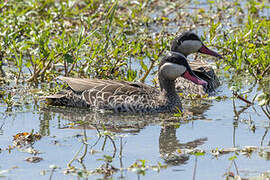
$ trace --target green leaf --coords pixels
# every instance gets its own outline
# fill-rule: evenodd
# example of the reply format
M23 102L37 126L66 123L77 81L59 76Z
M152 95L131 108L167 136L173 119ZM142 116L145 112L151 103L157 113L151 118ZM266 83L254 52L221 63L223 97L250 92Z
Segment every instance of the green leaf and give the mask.
M146 163L146 160L140 160L141 164L142 162L142 167L145 167Z
M113 157L108 155L104 155L104 160L108 162L112 162L113 158Z
M225 71L227 71L232 67L229 65L225 67L224 70Z
M233 156L228 159L231 161L235 159L237 159L237 156Z
M141 67L146 71L148 70L148 69L144 62L143 61L142 59L140 62Z
M67 53L68 54L64 54L64 60L69 63L73 63L74 61L74 60L73 56Z
M201 156L205 155L205 152L197 152L193 154L196 156Z

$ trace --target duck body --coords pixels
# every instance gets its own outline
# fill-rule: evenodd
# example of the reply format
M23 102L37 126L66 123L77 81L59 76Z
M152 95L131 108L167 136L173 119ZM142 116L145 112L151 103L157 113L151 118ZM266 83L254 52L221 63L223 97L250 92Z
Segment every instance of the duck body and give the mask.
M49 104L54 105L74 107L95 109L98 110L102 109L107 110L111 110L118 113L119 112L146 113L145 112L153 113L158 112L174 112L182 109L181 103L178 96L169 95L169 99L164 95L157 89L153 87L146 85L142 83L136 83L123 81L113 80L85 79L78 78L60 77L59 79L66 82L68 84L68 88L54 95L50 96L46 96Z
M192 70L187 60L187 55L195 52L199 52L215 56L221 56L205 47L197 35L188 31L175 39L172 44L172 49L170 53L161 60L158 71L159 89L140 83L129 82L125 81L113 80L85 79L65 77L58 78L68 84L68 88L54 95L43 97L49 104L54 105L77 107L83 107L98 110L102 109L107 110L111 110L115 112L147 113L168 112L180 112L182 109L181 101L176 91L175 84L175 80L180 77L182 77L199 85L206 86L207 82L204 80L199 78Z
M159 66L159 80L161 87L161 91L157 88L138 82L132 82L116 80L92 79L88 79L64 77L57 78L68 84L68 88L53 95L44 97L48 100L48 104L53 105L75 107L88 108L96 110L110 110L117 113L121 112L142 113L151 113L174 112L180 112L182 109L182 105L180 99L175 90L175 79L189 69L190 70L186 58L182 55L176 55L171 54L163 58ZM206 82L198 80L197 82L202 84Z

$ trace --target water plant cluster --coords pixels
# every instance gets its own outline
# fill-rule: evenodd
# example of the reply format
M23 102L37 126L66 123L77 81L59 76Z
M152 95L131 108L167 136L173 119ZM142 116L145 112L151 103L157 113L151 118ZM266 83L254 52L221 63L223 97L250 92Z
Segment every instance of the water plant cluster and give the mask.
M141 65L145 71L149 70L142 60L148 57L152 60L157 60L159 52L167 45L161 33L154 34L147 28L153 19L151 19L145 14L151 6L152 2L97 1L7 1L1 5L1 51L4 59L10 61L15 65L16 69L14 73L16 79L31 82L38 82L51 79L58 75L73 76L86 76L104 78L117 78L129 80L133 80L137 77L136 72L127 68L129 63L135 58L141 60Z

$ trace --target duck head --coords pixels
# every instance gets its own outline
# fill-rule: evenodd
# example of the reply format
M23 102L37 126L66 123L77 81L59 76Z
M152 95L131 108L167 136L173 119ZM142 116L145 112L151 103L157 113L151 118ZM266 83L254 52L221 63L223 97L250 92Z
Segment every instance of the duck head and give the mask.
M192 70L186 58L183 54L177 53L177 54L170 56L170 58L163 59L165 60L160 64L159 71L159 77L160 79L164 79L164 81L174 81L176 78L181 77L185 78L191 81L196 84L201 85L207 85L207 82L197 77Z
M215 57L222 58L222 56L216 52L206 47L198 36L194 33L189 31L190 32L186 32L181 35L176 37L173 41L171 47L171 51L176 52L178 52L182 54L186 57L190 54L198 52L205 54L207 54Z

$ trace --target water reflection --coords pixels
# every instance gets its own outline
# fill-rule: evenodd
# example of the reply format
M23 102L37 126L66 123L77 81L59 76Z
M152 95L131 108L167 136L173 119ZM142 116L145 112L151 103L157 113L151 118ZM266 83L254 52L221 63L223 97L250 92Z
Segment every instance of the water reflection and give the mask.
M200 145L204 144L207 140L207 138L202 138L196 139L192 141L184 143L180 143L180 140L177 139L176 132L176 127L173 125L168 126L162 127L159 138L159 148L161 157L165 160L166 163L170 165L175 165L184 164L189 160L189 156L187 155L182 155L176 154L177 149L189 149L198 147Z
M118 133L137 133L143 128L147 125L149 125L155 121L155 117L151 118L148 116L135 116L126 114L122 114L100 113L96 113L83 109L72 108L60 107L50 107L46 108L42 108L43 114L44 112L43 118L47 118L41 121L43 126L47 126L45 122L52 119L56 114L59 121L61 118L61 123L59 124L59 128L65 128L65 124L67 124L71 121L77 123L75 128L82 128L81 123L85 126L87 123L87 129L102 129L106 128L106 130Z
M59 119L61 119L61 123L59 124L59 128L66 128L66 124L70 124L70 122L75 122L76 125L71 128L82 129L94 129L98 131L106 129L108 131L116 133L121 133L138 134L141 130L147 126L152 125L162 124L159 137L159 150L161 158L169 165L176 165L185 164L189 159L189 155L179 155L177 152L178 149L188 149L195 148L203 144L208 140L204 137L187 142L181 142L177 137L176 133L179 123L186 123L190 121L180 121L184 119L172 117L172 114L139 115L119 114L103 113L105 114L90 112L86 110L78 109L74 108L54 107L46 107L42 108L41 123L41 132L45 133L45 134L49 132L48 128L49 122L57 113ZM209 108L209 104L203 108L200 108L200 112L207 110Z

